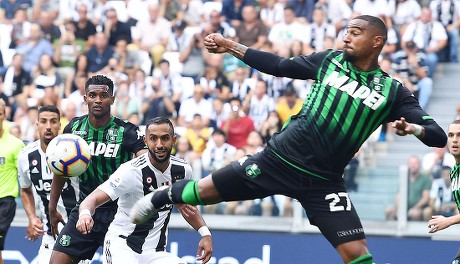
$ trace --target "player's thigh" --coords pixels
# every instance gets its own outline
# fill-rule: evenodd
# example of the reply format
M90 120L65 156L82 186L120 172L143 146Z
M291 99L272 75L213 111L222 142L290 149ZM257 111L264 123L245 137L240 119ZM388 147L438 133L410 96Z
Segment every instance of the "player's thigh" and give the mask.
M55 242L54 238L52 236L45 234L42 238L42 242L39 249L38 254L38 264L47 264L51 261L50 260Z
M103 264L142 264L142 262L139 262L138 259L139 254L135 252L127 245L126 240L115 235L107 234L104 243L103 249L102 260Z
M164 251L156 252L153 250L151 250L147 252L144 252L140 255L139 260L139 264L186 264L188 263L177 256L169 252Z
M311 185L309 191L296 197L305 209L311 224L316 225L329 242L336 248L338 245L352 241L365 239L364 231L361 222L344 186L343 180L336 181L332 180L326 181L315 177L311 177Z

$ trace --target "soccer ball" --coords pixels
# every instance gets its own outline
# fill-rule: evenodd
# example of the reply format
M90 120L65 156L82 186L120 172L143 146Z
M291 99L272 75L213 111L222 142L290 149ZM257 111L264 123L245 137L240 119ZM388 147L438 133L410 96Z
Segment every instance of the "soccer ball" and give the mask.
M66 133L56 136L48 145L46 151L46 159L50 169L56 175L66 178L80 176L87 168L91 159L90 148L87 142L79 136L72 134Z

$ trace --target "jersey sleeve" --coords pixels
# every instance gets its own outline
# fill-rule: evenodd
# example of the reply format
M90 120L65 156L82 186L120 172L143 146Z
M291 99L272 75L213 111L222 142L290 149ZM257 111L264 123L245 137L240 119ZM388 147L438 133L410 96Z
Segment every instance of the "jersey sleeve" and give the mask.
M135 170L131 167L125 164L121 166L112 174L108 180L101 184L98 188L108 195L111 199L113 201L117 199L124 194L132 192L134 185L132 182L133 178L133 174L136 174Z
M331 50L315 53L308 55L303 55L296 57L288 58L284 58L272 53L257 50L249 48L246 52L243 61L250 66L265 73L279 77L286 77L303 80L310 79L316 79L317 73L322 62L331 51Z
M63 132L64 133L72 133L72 129L71 129L76 119L74 118L64 127Z
M389 117L391 122L392 121L398 120L403 116L407 122L412 123L418 124L423 126L425 130L425 136L420 140L426 145L432 147L444 147L447 142L447 138L446 134L442 128L435 122L433 118L424 111L420 106L417 100L411 93L408 89L402 87L398 89L393 107Z
M141 132L139 127L131 123L127 123L126 130L123 136L123 147L127 149L132 153L136 153L141 150L147 148L144 141L144 138Z
M194 178L192 169L190 165L188 164L186 164L185 167L185 175L184 179L189 180L193 180Z
M21 151L18 156L18 162L17 166L18 170L18 179L20 186L20 188L29 188L32 184L28 170L28 164L27 153L23 151Z

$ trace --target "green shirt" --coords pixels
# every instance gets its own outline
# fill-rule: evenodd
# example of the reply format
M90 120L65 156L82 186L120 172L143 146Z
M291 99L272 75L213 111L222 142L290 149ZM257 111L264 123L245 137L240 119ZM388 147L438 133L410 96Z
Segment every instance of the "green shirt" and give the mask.
M460 211L460 187L459 183L460 175L460 164L456 164L452 169L450 173L451 184L452 194L459 209Z
M0 137L0 198L11 196L16 198L18 195L18 174L17 167L18 155L20 151L25 145L22 140L15 137L8 132L4 131L2 137Z

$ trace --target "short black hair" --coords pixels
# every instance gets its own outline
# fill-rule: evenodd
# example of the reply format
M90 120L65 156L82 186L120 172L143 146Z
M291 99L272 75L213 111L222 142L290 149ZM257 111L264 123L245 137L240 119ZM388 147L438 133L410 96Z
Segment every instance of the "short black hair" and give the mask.
M375 32L375 34L383 37L383 42L385 43L387 39L387 34L388 30L383 20L378 17L367 15L361 15L354 18L352 19L360 19L368 22L369 25L371 30Z
M454 121L450 124L460 124L460 119L457 119L453 120Z
M60 119L60 112L58 108L56 106L52 105L43 105L45 106L41 106L38 110L38 115L39 115L44 112L52 112L57 114L59 119Z
M86 81L85 86L85 93L87 93L90 85L105 85L107 86L109 90L111 95L113 95L114 88L114 84L112 80L109 78L103 75L94 75Z
M174 126L170 120L171 119L169 119L165 117L156 117L147 121L145 129L145 133L147 136L147 133L149 126L154 124L157 125L164 124L168 124L170 128L171 135L173 136L175 135Z
M230 103L234 101L238 101L241 106L242 102L240 98L236 96L237 97L233 97L229 98L227 102Z
M225 132L221 129L217 128L215 128L212 133L212 135L221 135L225 137L226 137L226 136Z

